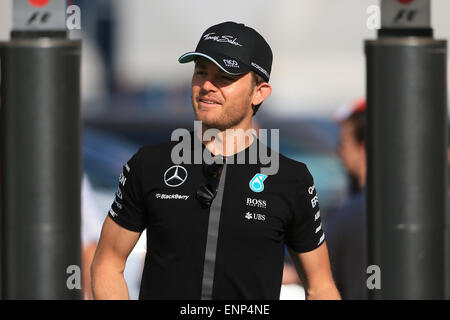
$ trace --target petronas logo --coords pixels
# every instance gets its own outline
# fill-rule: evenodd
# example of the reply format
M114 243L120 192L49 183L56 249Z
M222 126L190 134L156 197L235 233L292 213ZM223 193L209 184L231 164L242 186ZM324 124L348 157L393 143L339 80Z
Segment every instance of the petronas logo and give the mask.
M263 191L264 189L264 185L263 183L267 177L266 175L260 174L256 174L250 182L249 185L251 190L258 193Z

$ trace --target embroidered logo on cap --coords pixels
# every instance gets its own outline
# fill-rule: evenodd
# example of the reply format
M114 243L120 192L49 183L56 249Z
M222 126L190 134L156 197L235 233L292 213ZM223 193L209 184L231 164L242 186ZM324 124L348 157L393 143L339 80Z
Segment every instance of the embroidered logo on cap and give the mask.
M237 46L241 47L244 46L237 42L237 38L233 37L234 36L225 35L221 36L215 35L214 31L213 33L209 33L203 36L204 41L208 40L212 40L218 42L222 42L231 44Z
M263 68L257 64L253 62L252 61L251 65L258 70L264 74L268 78L270 77L269 73Z
M237 61L235 60L223 59L223 61L226 67L239 68L239 65Z

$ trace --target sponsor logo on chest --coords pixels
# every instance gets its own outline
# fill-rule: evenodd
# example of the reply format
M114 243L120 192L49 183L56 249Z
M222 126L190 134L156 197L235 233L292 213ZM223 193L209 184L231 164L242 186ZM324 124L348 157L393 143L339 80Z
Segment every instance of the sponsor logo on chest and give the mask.
M249 212L248 212L246 213L245 214L245 219L249 220L264 221L266 220L266 215L253 213Z
M259 193L263 191L264 189L264 182L267 178L269 176L262 174L256 174L252 179L249 184L250 188L253 192Z
M170 167L164 174L164 181L166 185L173 188L181 186L187 179L188 175L187 170L183 167L179 165L177 165Z
M264 200L249 198L247 197L246 201L246 205L248 206L260 208L265 209L267 208L267 204L266 200Z

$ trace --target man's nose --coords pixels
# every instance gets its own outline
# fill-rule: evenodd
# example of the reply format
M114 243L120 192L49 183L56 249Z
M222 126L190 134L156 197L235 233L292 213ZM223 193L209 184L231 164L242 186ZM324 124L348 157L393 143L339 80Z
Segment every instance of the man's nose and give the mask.
M216 91L217 89L217 88L214 83L214 80L210 78L204 80L201 86L202 90L207 91Z

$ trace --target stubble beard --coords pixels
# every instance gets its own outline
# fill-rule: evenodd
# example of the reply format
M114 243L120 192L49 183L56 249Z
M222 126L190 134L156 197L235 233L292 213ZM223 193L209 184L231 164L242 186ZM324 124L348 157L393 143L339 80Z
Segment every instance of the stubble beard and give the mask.
M197 110L194 106L194 102L192 102L194 111L195 117L197 121L201 121L204 128L207 129L217 129L220 131L224 131L227 129L239 127L239 125L243 122L247 115L245 112L234 112L234 110L224 110L221 117L216 117L213 119L203 119L199 116L199 112Z

